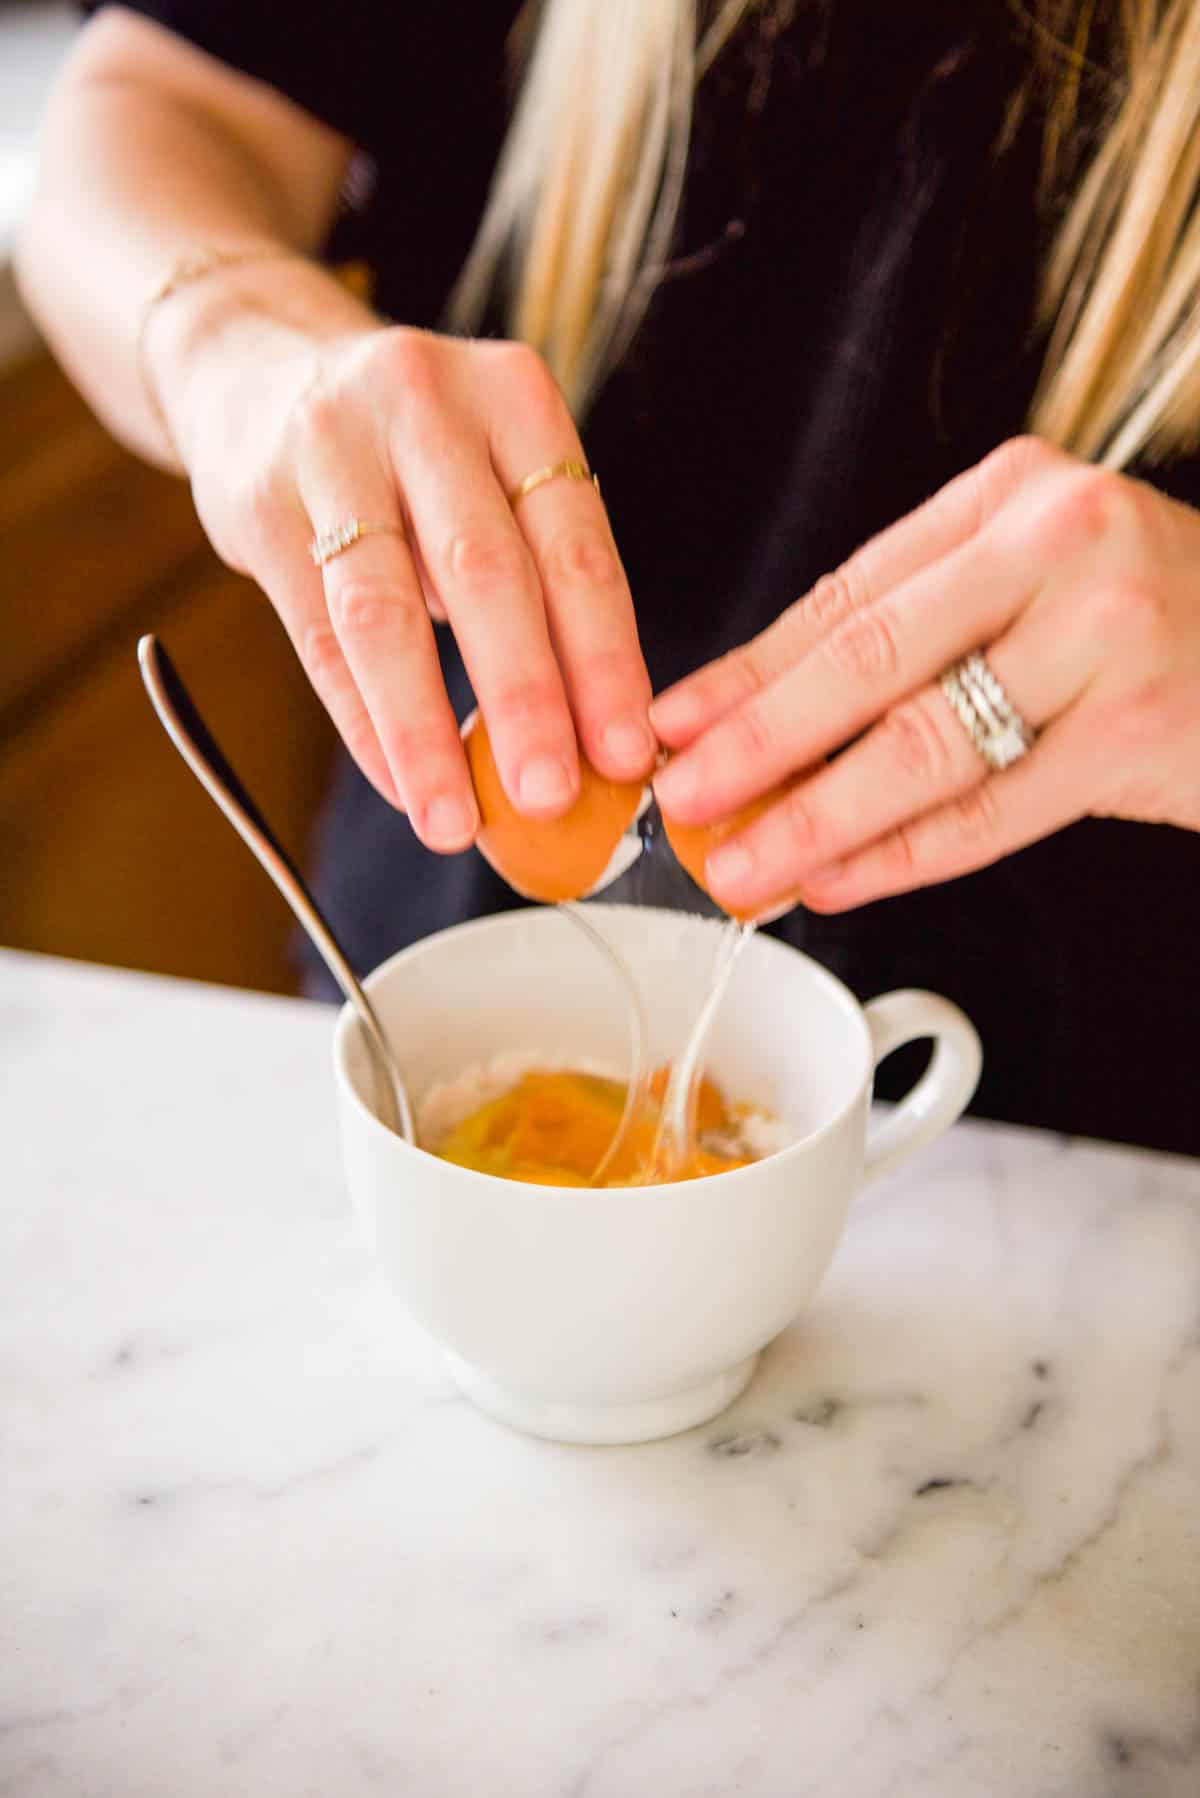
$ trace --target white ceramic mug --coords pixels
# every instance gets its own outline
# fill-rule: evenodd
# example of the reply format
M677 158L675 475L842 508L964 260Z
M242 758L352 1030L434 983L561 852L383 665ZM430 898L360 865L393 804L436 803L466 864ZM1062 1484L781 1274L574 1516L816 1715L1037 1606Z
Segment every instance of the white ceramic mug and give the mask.
M634 1442L670 1434L710 1419L744 1390L761 1350L806 1305L830 1261L852 1195L946 1129L965 1108L982 1062L977 1034L958 1008L930 992L894 991L863 1006L814 961L776 940L758 935L744 947L712 1031L705 1065L729 1097L761 1104L786 1122L796 1139L787 1149L752 1165L705 1179L653 1187L590 1189L518 1184L444 1162L389 1133L370 1110L371 1077L354 1016L344 1009L335 1031L334 1064L347 1180L367 1235L409 1311L445 1350L455 1381L481 1408L514 1427L553 1439L593 1443ZM528 1052L560 1065L582 1060L624 1068L630 1055L624 1009L606 960L554 909L529 909L456 926L418 943L384 963L367 981L417 1108L429 1088L505 1053ZM705 992L720 923L675 912L595 904L588 915L627 959L644 997L654 1064L678 1055ZM873 1071L880 1058L904 1042L929 1036L935 1050L928 1070L880 1126L867 1130Z

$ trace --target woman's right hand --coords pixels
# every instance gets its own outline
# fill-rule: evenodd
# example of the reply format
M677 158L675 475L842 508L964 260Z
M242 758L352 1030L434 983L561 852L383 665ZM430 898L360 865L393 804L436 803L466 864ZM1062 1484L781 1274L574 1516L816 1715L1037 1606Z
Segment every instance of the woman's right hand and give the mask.
M557 478L510 505L511 491L532 471L584 455L569 411L543 360L521 344L450 339L413 329L366 324L322 334L274 328L259 315L232 352L221 337L178 385L160 389L188 469L202 522L222 559L254 579L271 599L321 700L361 770L387 799L406 811L418 836L431 850L460 851L474 839L479 819L458 728L443 685L431 617L449 622L491 736L504 785L515 806L532 816L566 811L579 791L578 744L597 769L613 778L640 778L652 767L657 745L648 723L650 684L639 646L631 596L600 496L591 482ZM354 516L377 527L318 569L308 548L314 536ZM288 265L278 264L269 281L283 283Z
M430 613L449 619L486 720L505 787L518 808L546 816L566 810L578 788L578 744L604 774L635 779L649 771L657 748L647 721L650 693L629 592L601 500L589 482L554 479L512 505L507 497L530 472L584 456L566 404L543 362L527 348L388 327L312 257L329 236L353 156L352 142L278 91L123 7L102 7L80 33L45 109L37 188L18 255L22 288L50 342L102 418L137 451L163 458L163 420L190 477L201 518L219 554L266 590L351 753L381 793L408 812L419 837L434 849L463 849L476 834L475 798L440 671ZM382 526L318 569L308 551L314 536L354 517ZM207 272L171 283L171 273L209 255Z

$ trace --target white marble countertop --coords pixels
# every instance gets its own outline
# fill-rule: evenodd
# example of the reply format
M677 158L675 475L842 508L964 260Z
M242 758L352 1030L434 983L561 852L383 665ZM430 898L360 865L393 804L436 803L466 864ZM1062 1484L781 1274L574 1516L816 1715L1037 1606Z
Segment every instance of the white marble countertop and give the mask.
M531 1798L824 1798L1195 1798L1200 1789L1200 1164L968 1123L861 1204L821 1293L729 1414L676 1440L630 1449L570 1449L510 1434L459 1399L435 1352L391 1303L353 1234L340 1181L327 1062L331 1014L309 1005L0 954L0 1794L17 1798L454 1798L493 1793Z

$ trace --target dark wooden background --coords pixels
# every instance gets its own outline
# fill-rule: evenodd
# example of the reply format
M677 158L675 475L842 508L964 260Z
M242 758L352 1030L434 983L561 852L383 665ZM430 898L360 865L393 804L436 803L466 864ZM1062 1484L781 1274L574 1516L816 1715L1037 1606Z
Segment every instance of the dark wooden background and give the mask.
M333 734L269 605L256 588L223 568L202 537L186 484L146 468L112 442L45 352L36 352L0 374L0 944L276 991L296 990L288 953L291 916L250 855L195 781L161 730L142 688L135 657L137 638L148 629L158 633L235 766L291 852L303 862L332 756Z

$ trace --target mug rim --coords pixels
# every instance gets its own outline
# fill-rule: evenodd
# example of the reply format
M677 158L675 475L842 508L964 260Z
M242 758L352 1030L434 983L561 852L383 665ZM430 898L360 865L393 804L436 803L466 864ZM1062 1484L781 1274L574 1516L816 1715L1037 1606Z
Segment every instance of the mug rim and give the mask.
M771 1163L778 1164L805 1152L841 1127L871 1082L874 1070L871 1037L863 1006L846 984L804 951L783 940L763 934L755 939L799 960L853 1024L862 1054L863 1067L846 1100L821 1124L783 1148L746 1165L681 1181L658 1182L634 1189L640 1193L673 1192L684 1186L736 1181ZM347 1066L347 1049L357 1014L349 1001L342 1001L335 1020L331 1048L336 1086L369 1128L404 1151L429 1157L442 1167L471 1180L502 1185L506 1193L520 1193L530 1204L543 1193L578 1195L582 1192L611 1192L613 1188L564 1186L518 1181L446 1161L388 1129L361 1096ZM460 935L486 933L538 911L553 911L553 906L517 906L446 926L394 952L361 979L368 994L385 982L395 968ZM672 908L593 901L588 908L603 914L679 916ZM700 923L720 927L724 920L695 915Z

